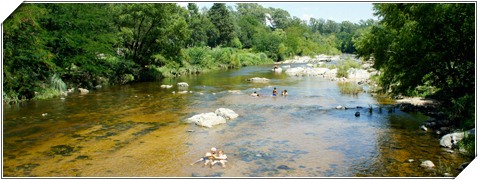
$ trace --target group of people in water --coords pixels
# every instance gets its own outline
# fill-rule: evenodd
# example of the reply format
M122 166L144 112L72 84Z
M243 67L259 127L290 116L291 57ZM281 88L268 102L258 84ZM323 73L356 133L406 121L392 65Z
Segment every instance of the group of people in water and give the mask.
M218 150L214 147L213 146L210 150L210 152L207 152L204 157L200 158L200 159L193 163L190 164L193 165L199 162L203 162L204 160L204 166L205 166L209 165L211 169L216 163L220 163L223 168L227 167L226 166L225 164L227 161L227 157L226 153L225 155L223 150Z
M277 88L274 88L272 92L272 96L278 96L278 93ZM287 90L283 90L281 93L282 96L286 96L288 95L288 91ZM254 97L259 97L260 95L256 92L254 92L250 95Z

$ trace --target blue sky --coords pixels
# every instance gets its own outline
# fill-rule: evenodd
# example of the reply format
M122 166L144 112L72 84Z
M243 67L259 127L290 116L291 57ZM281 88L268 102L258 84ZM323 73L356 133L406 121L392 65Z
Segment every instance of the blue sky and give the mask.
M355 23L357 23L361 20L374 19L375 21L378 17L373 16L373 7L372 3L368 2L259 2L257 3L266 8L272 7L275 8L279 8L288 11L291 16L294 16L304 20L308 20L312 17L316 19L320 18L333 20L337 22L348 21ZM210 8L213 3L197 2L198 6ZM235 6L235 3L225 3L229 6Z

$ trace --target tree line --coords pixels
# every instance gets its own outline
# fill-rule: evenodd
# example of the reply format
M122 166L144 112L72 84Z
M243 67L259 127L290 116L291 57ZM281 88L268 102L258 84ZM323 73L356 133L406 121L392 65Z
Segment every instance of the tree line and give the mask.
M69 88L89 88L106 84L122 84L138 81L148 81L185 74L196 74L215 69L224 69L259 64L271 63L298 55L354 53L356 49L352 40L358 38L365 28L377 23L372 20L361 21L357 24L346 21L340 23L329 20L311 18L308 22L292 16L286 11L276 8L265 8L255 3L239 3L234 6L227 6L223 3L214 3L212 7L200 9L195 3L189 3L186 8L173 3L121 3L117 4L87 3L83 4L51 3L30 3L22 5L4 21L3 102L16 102L26 99L41 99L55 96Z
M445 112L447 118L462 128L470 129L475 127L475 76L476 66L475 62L476 52L475 20L476 4L472 3L446 3L402 4L387 3L383 4L374 4L375 15L379 17L379 23L369 26L360 37L354 40L357 55L374 62L374 67L382 72L379 78L380 85L395 94L428 96L442 101L442 112Z

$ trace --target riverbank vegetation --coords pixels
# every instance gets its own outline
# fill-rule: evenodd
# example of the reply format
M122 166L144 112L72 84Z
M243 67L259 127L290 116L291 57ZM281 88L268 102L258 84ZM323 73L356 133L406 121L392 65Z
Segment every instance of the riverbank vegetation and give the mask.
M464 3L448 4L444 3L430 4L394 4L387 3L385 4L374 4L375 14L381 17L379 23L367 28L360 37L354 40L357 53L361 58L374 61L374 68L382 72L379 81L381 87L393 94L406 96L421 95L442 101L440 110L446 114L446 118L452 122L455 128L468 130L475 127L475 13L475 3Z
M189 3L185 8L173 3L110 3L104 4L28 3L21 6L3 22L4 30L3 93L4 103L14 103L30 99L42 99L63 94L66 88L85 88L90 89L99 85L122 84L139 81L152 81L166 77L197 74L216 69L226 69L259 64L269 64L295 56L326 54L354 53L356 49L351 40L358 38L364 29L375 23L372 19L356 23L345 21L340 23L329 20L311 18L308 22L291 16L287 11L275 8L266 8L254 3L239 3L232 7L228 7L223 3L216 3L210 8L199 9L195 3ZM59 88L58 83L67 85Z

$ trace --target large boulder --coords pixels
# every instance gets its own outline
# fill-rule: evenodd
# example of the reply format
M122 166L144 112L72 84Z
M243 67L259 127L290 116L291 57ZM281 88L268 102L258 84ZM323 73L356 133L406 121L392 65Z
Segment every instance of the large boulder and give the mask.
M305 71L306 70L302 67L296 67L288 69L284 72L288 75L291 76L300 76L304 75Z
M213 126L226 123L226 120L231 120L237 118L239 115L232 110L225 108L219 108L214 112L204 113L195 115L187 119L187 122L193 122L197 125L206 127L210 128Z
M226 119L224 117L220 116L219 117L216 113L210 112L208 113L204 113L196 115L193 116L187 119L189 122L193 122L197 125L206 127L210 128L215 125L222 124L226 123Z
M448 148L450 148L456 145L457 145L457 143L465 137L465 132L454 132L456 133L451 133L444 136L440 139L440 146Z
M369 73L365 70L358 69L352 68L351 68L347 70L349 80L350 79L369 79L370 77L370 73Z
M232 110L230 109L224 108L220 108L215 111L215 112L217 115L222 117L228 120L231 120L237 118L239 115Z

